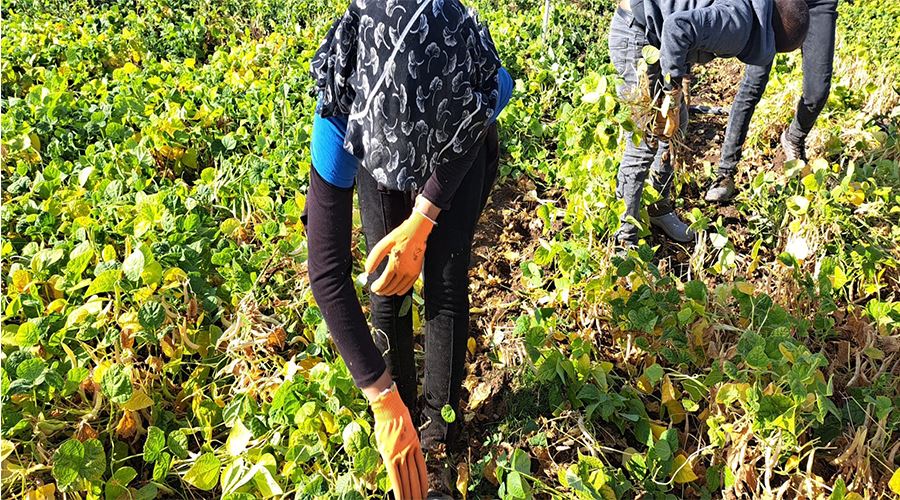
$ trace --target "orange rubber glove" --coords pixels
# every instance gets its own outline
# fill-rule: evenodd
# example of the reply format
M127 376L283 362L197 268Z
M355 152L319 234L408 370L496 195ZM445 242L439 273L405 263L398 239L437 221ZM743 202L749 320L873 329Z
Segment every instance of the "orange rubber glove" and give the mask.
M365 271L370 274L374 272L386 256L390 255L388 263L380 278L373 283L371 290L375 293L381 295L403 295L413 286L421 271L424 259L427 239L433 227L434 223L418 211L413 211L411 216L377 243L368 256L365 265Z
M666 138L672 138L679 131L682 94L680 87L666 92L656 116L656 121L654 129L654 136Z
M426 497L428 490L426 469L417 431L412 422L409 411L403 402L396 387L393 385L388 391L371 402L375 422L374 431L379 451L382 457L390 479L395 500L420 500Z

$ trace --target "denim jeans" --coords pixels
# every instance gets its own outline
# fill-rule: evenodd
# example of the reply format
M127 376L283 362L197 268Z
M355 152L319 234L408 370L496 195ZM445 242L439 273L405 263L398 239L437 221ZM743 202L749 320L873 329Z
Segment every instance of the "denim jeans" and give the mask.
M797 104L795 116L788 130L789 138L796 142L804 141L826 103L829 95L832 75L838 0L808 0L810 19L809 31L801 48L802 54L803 92ZM726 131L718 173L723 176L733 176L736 172L753 113L765 90L772 65L764 66L746 66L744 76L732 106Z
M616 196L624 201L625 209L616 238L620 243L637 243L639 230L635 225L625 220L629 217L639 220L644 185L649 173L651 183L661 196L662 200L647 209L651 215L663 215L673 209L670 199L674 173L667 151L669 146L668 142L648 135L644 136L638 145L634 144L632 132L625 132L623 138L625 142L625 151L618 170ZM613 64L624 82L617 89L619 96L624 97L633 91L639 83L638 63L642 57L642 48L649 44L643 28L636 24L632 14L619 8L614 15L609 32L609 53ZM659 94L663 88L663 80L658 62L647 68L651 96ZM686 107L683 102L680 112L682 130L686 127L688 119Z
M404 402L414 416L417 405L417 374L413 348L412 293L388 297L370 293L371 333L356 296L351 273L352 189L340 189L329 184L312 169L305 216L309 250L308 264L311 288L335 343L357 385L364 387L374 382L388 368ZM441 212L427 242L424 264L424 289L425 313L424 406L421 410L421 442L426 449L439 442L446 443L451 440L457 424L447 424L441 416L441 409L448 404L459 414L460 389L465 372L465 357L469 328L468 270L475 227L497 175L499 152L496 126L492 126L453 198L449 209ZM356 185L363 229L368 252L388 233L410 216L414 203L415 193L386 190L365 169L359 168ZM388 263L386 258L376 272L369 276L370 286Z

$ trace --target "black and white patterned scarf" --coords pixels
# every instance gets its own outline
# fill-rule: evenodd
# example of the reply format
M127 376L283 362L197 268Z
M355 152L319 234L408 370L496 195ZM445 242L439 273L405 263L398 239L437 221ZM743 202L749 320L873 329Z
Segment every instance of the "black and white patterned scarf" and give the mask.
M488 30L478 22L473 12L456 0L352 0L344 15L336 21L312 60L311 69L320 97L320 116L349 115L344 146L381 185L393 190L412 191L420 189L436 166L456 160L479 143L490 122L499 97L497 74L501 64Z

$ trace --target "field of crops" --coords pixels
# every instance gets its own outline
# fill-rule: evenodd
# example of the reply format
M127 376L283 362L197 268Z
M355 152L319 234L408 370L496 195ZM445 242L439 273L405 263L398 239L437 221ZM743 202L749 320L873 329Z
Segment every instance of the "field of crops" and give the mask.
M707 205L701 196L717 161L726 119L711 114L692 117L684 161L677 167L679 208L702 234L696 247L676 246L657 238L625 259L612 255L612 236L623 208L614 196L615 174L630 110L615 98L615 74L607 55L606 32L615 4L612 0L549 1L537 0L469 0L486 22L516 85L511 105L501 114L502 175L482 220L471 267L472 323L463 406L463 448L452 455L459 498L890 498L900 494L900 22L900 2L876 0L841 1L832 96L810 140L814 161L784 163L774 147L801 91L800 54L778 56L768 90L756 114L739 179L742 191L732 206ZM2 387L2 498L383 498L389 482L375 445L368 406L336 352L308 287L302 213L308 177L313 98L308 61L345 0L2 0ZM742 71L738 63L721 61L699 71L691 87L695 103L728 106ZM419 328L422 305L417 299L409 310ZM359 268L366 250L357 234Z

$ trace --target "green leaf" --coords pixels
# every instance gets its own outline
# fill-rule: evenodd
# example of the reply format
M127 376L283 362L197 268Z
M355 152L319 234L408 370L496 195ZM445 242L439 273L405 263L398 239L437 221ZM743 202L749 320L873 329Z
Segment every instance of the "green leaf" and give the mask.
M511 471L506 480L507 493L511 498L520 499L525 499L530 497L530 486L525 478L517 471Z
M648 44L643 47L641 52L644 59L649 66L655 64L659 61L660 55L660 50L653 46Z
M54 452L52 474L57 482L57 486L63 491L67 490L69 486L76 482L79 476L79 471L83 464L84 460L84 446L80 441L73 439L68 439Z
M368 446L368 435L358 421L352 421L343 428L342 435L343 443L348 453L353 454Z
M281 487L272 475L272 472L266 467L259 467L256 473L253 477L254 484L263 498L282 497L284 493Z
M90 481L99 481L102 477L106 467L106 456L102 445L100 441L96 439L89 439L83 443L85 461L81 471L81 476Z
M842 478L838 478L835 482L832 490L832 494L828 498L828 500L844 500L847 492L846 485Z
M233 134L230 133L222 137L221 141L226 150L232 150L236 147L237 143L236 139L234 138Z
M82 443L75 439L68 439L54 452L52 475L57 481L57 485L60 489L65 491L79 479L84 479L90 481L98 481L102 478L106 465L106 457L101 443L96 439L90 439Z
M137 491L134 497L134 500L154 500L159 497L159 494L157 486L151 483L145 485L139 489Z
M76 276L80 276L88 266L94 254L93 249L89 241L84 241L73 249L69 256L69 260L66 266L66 271Z
M144 329L150 332L156 332L163 324L165 320L165 311L162 305L156 301L148 301L142 305L138 312L138 321Z
M134 282L138 282L144 269L145 263L145 259L143 253L139 250L135 250L132 254L127 257L123 263L122 270L125 276L130 280Z
M103 394L107 396L112 402L122 404L129 400L133 394L133 389L128 369L118 364L112 364L104 373L100 384Z
M441 415L443 419L446 423L453 423L456 419L456 414L452 407L447 404L442 407L441 411Z
M160 483L165 483L165 480L168 475L171 468L172 460L172 456L166 452L161 452L154 465L152 476L154 481Z
M530 474L531 468L531 459L527 453L517 447L513 453L511 459L511 463L513 470L526 474Z
M46 363L40 358L30 358L21 362L16 369L16 374L17 378L23 379L35 385L38 385L43 382L43 377L46 367Z
M672 452L672 453L676 452L679 448L678 430L670 428L663 432L659 439L667 441Z
M175 456L181 459L184 459L188 457L188 441L186 436L182 430L177 429L171 432L170 432L167 438L167 446Z
M647 368L644 373L647 377L652 386L660 381L664 374L664 370L659 364L655 363Z
M137 475L137 473L134 468L127 466L118 469L112 476L111 480L117 482L123 486L127 486Z
M361 475L365 475L375 470L378 464L379 456L378 452L369 446L360 450L353 455L353 467L355 472Z
M144 269L141 275L141 279L145 285L157 284L162 278L163 272L161 264L155 261L148 264L145 264Z
M225 467L220 475L220 485L222 489L223 499L232 497L233 492L253 479L254 470L246 466L244 458L237 458Z
M184 481L200 490L209 491L215 487L217 483L221 465L219 459L211 452L206 452L197 459L184 476Z
M672 455L672 450L667 440L661 439L654 444L653 451L658 459L664 462L666 462L671 459Z
M143 453L145 462L152 463L158 459L165 445L165 436L163 431L159 428L155 426L150 426L148 429L147 437L144 444Z
M14 338L14 342L16 346L25 348L34 346L38 344L40 340L40 332L37 325L32 321L27 321L19 325Z
M102 293L113 291L120 278L121 270L117 269L111 269L104 271L93 280L84 295L86 297Z
M745 360L749 366L758 369L763 369L767 367L770 361L763 346L757 345L749 352L745 358Z
M694 280L685 283L684 287L685 295L686 297L699 303L705 303L707 299L707 287L702 281Z
M716 232L710 232L709 234L710 240L715 249L722 249L727 245L729 240L727 236L720 234Z

